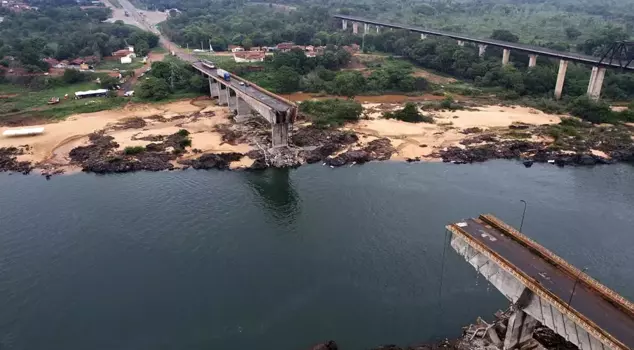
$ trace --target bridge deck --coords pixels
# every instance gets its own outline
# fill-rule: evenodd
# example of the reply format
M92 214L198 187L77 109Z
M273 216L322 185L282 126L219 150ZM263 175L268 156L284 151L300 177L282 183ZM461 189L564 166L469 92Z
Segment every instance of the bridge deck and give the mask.
M549 57L558 58L575 62L611 67L621 68L618 62L608 63L600 63L600 58L577 53L557 51L537 46L502 41L498 40L472 37L467 35L407 25L387 22L352 16L342 15L336 15L333 17L355 22L366 23L390 28L403 29L419 33L449 37L458 40L471 42L526 52ZM634 65L629 65L623 69L634 70Z
M463 223L450 225L455 229L468 236L510 264L514 269L537 282L540 287L558 298L561 304L565 307L571 295L577 277L538 252L541 246L532 249L509 231L491 226L481 219L469 219ZM577 284L570 308L589 320L606 333L628 348L634 349L634 316L628 306L624 306L593 285L585 283L585 279L581 279Z
M270 95L251 87L244 86L239 84L239 80L224 81L222 77L218 76L215 69L210 69L204 66L199 62L192 62L193 67L207 75L212 76L219 80L223 80L223 84L231 86L232 89L243 92L245 94L261 102L277 111L287 111L295 107L294 106L284 101L275 98Z

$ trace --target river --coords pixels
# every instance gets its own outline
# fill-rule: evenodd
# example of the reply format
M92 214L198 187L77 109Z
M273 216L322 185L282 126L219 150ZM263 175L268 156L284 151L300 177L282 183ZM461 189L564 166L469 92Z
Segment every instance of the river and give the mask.
M562 168L538 164L527 170L516 162L492 161L483 164L459 166L439 163L407 163L385 162L335 169L311 165L288 171L268 170L262 173L209 171L184 171L100 176L81 174L58 176L47 182L42 177L0 174L0 349L136 349L308 349L316 343L334 338L343 349L361 349L388 343L404 345L460 336L461 327L481 316L490 320L494 311L508 307L507 301L452 250L447 251L444 286L439 298L439 279L445 224L488 211L518 227L523 207L520 198L528 202L524 232L579 267L588 267L590 274L627 297L634 300L634 264L630 263L634 244L634 168L625 164L588 168Z

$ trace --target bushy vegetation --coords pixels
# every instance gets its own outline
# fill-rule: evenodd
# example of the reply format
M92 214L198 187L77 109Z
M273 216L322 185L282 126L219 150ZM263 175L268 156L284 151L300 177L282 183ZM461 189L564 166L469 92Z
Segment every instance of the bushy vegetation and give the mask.
M141 146L129 146L124 149L124 154L129 155L134 155L139 154L145 151L146 150L145 147Z
M570 114L588 122L595 124L606 123L629 122L634 122L634 114L630 109L618 112L611 109L609 105L603 101L594 101L585 96L580 96L569 103L567 109ZM574 126L570 120L566 120L565 125Z
M158 101L167 98L173 94L187 92L208 92L208 85L206 80L194 72L193 68L186 62L172 58L164 61L155 62L152 64L151 69L135 90L135 95L142 99Z
M334 127L342 125L347 122L353 122L358 121L363 111L362 105L353 100L331 99L327 99L325 100L316 100L318 101L309 100L302 102L299 107L300 112L309 118L315 126L322 127Z
M433 117L424 115L420 112L416 104L409 102L405 104L403 109L397 111L384 113L384 118L389 119L395 119L407 122L414 123L424 122L427 123L433 123L434 121Z

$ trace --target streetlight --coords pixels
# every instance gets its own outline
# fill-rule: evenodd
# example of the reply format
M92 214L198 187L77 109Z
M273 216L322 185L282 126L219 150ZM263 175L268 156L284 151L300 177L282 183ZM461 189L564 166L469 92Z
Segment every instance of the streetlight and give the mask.
M572 290L567 306L569 308L576 289L576 287L579 281L581 274L588 270L588 267L586 267L582 270L581 270L577 276L574 284Z
M519 230L520 234L522 231L522 229L526 212L527 204L527 202L523 199L519 201L524 203L524 206L523 213Z

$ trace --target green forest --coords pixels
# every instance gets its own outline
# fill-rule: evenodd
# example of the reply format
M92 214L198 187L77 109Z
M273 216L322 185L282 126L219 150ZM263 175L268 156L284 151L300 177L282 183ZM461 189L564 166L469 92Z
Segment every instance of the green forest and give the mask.
M2 15L4 20L0 25L0 58L11 56L29 71L36 71L48 70L48 65L41 60L46 57L51 57L61 60L88 56L107 57L113 52L129 45L134 45L136 51L143 55L158 44L158 37L152 34L122 23L109 23L103 22L110 17L110 9L103 7L81 9L76 1L55 0L53 1L32 1L28 3L34 6L38 6L38 10L24 11L16 13L3 9ZM9 62L3 59L0 63L6 66Z

